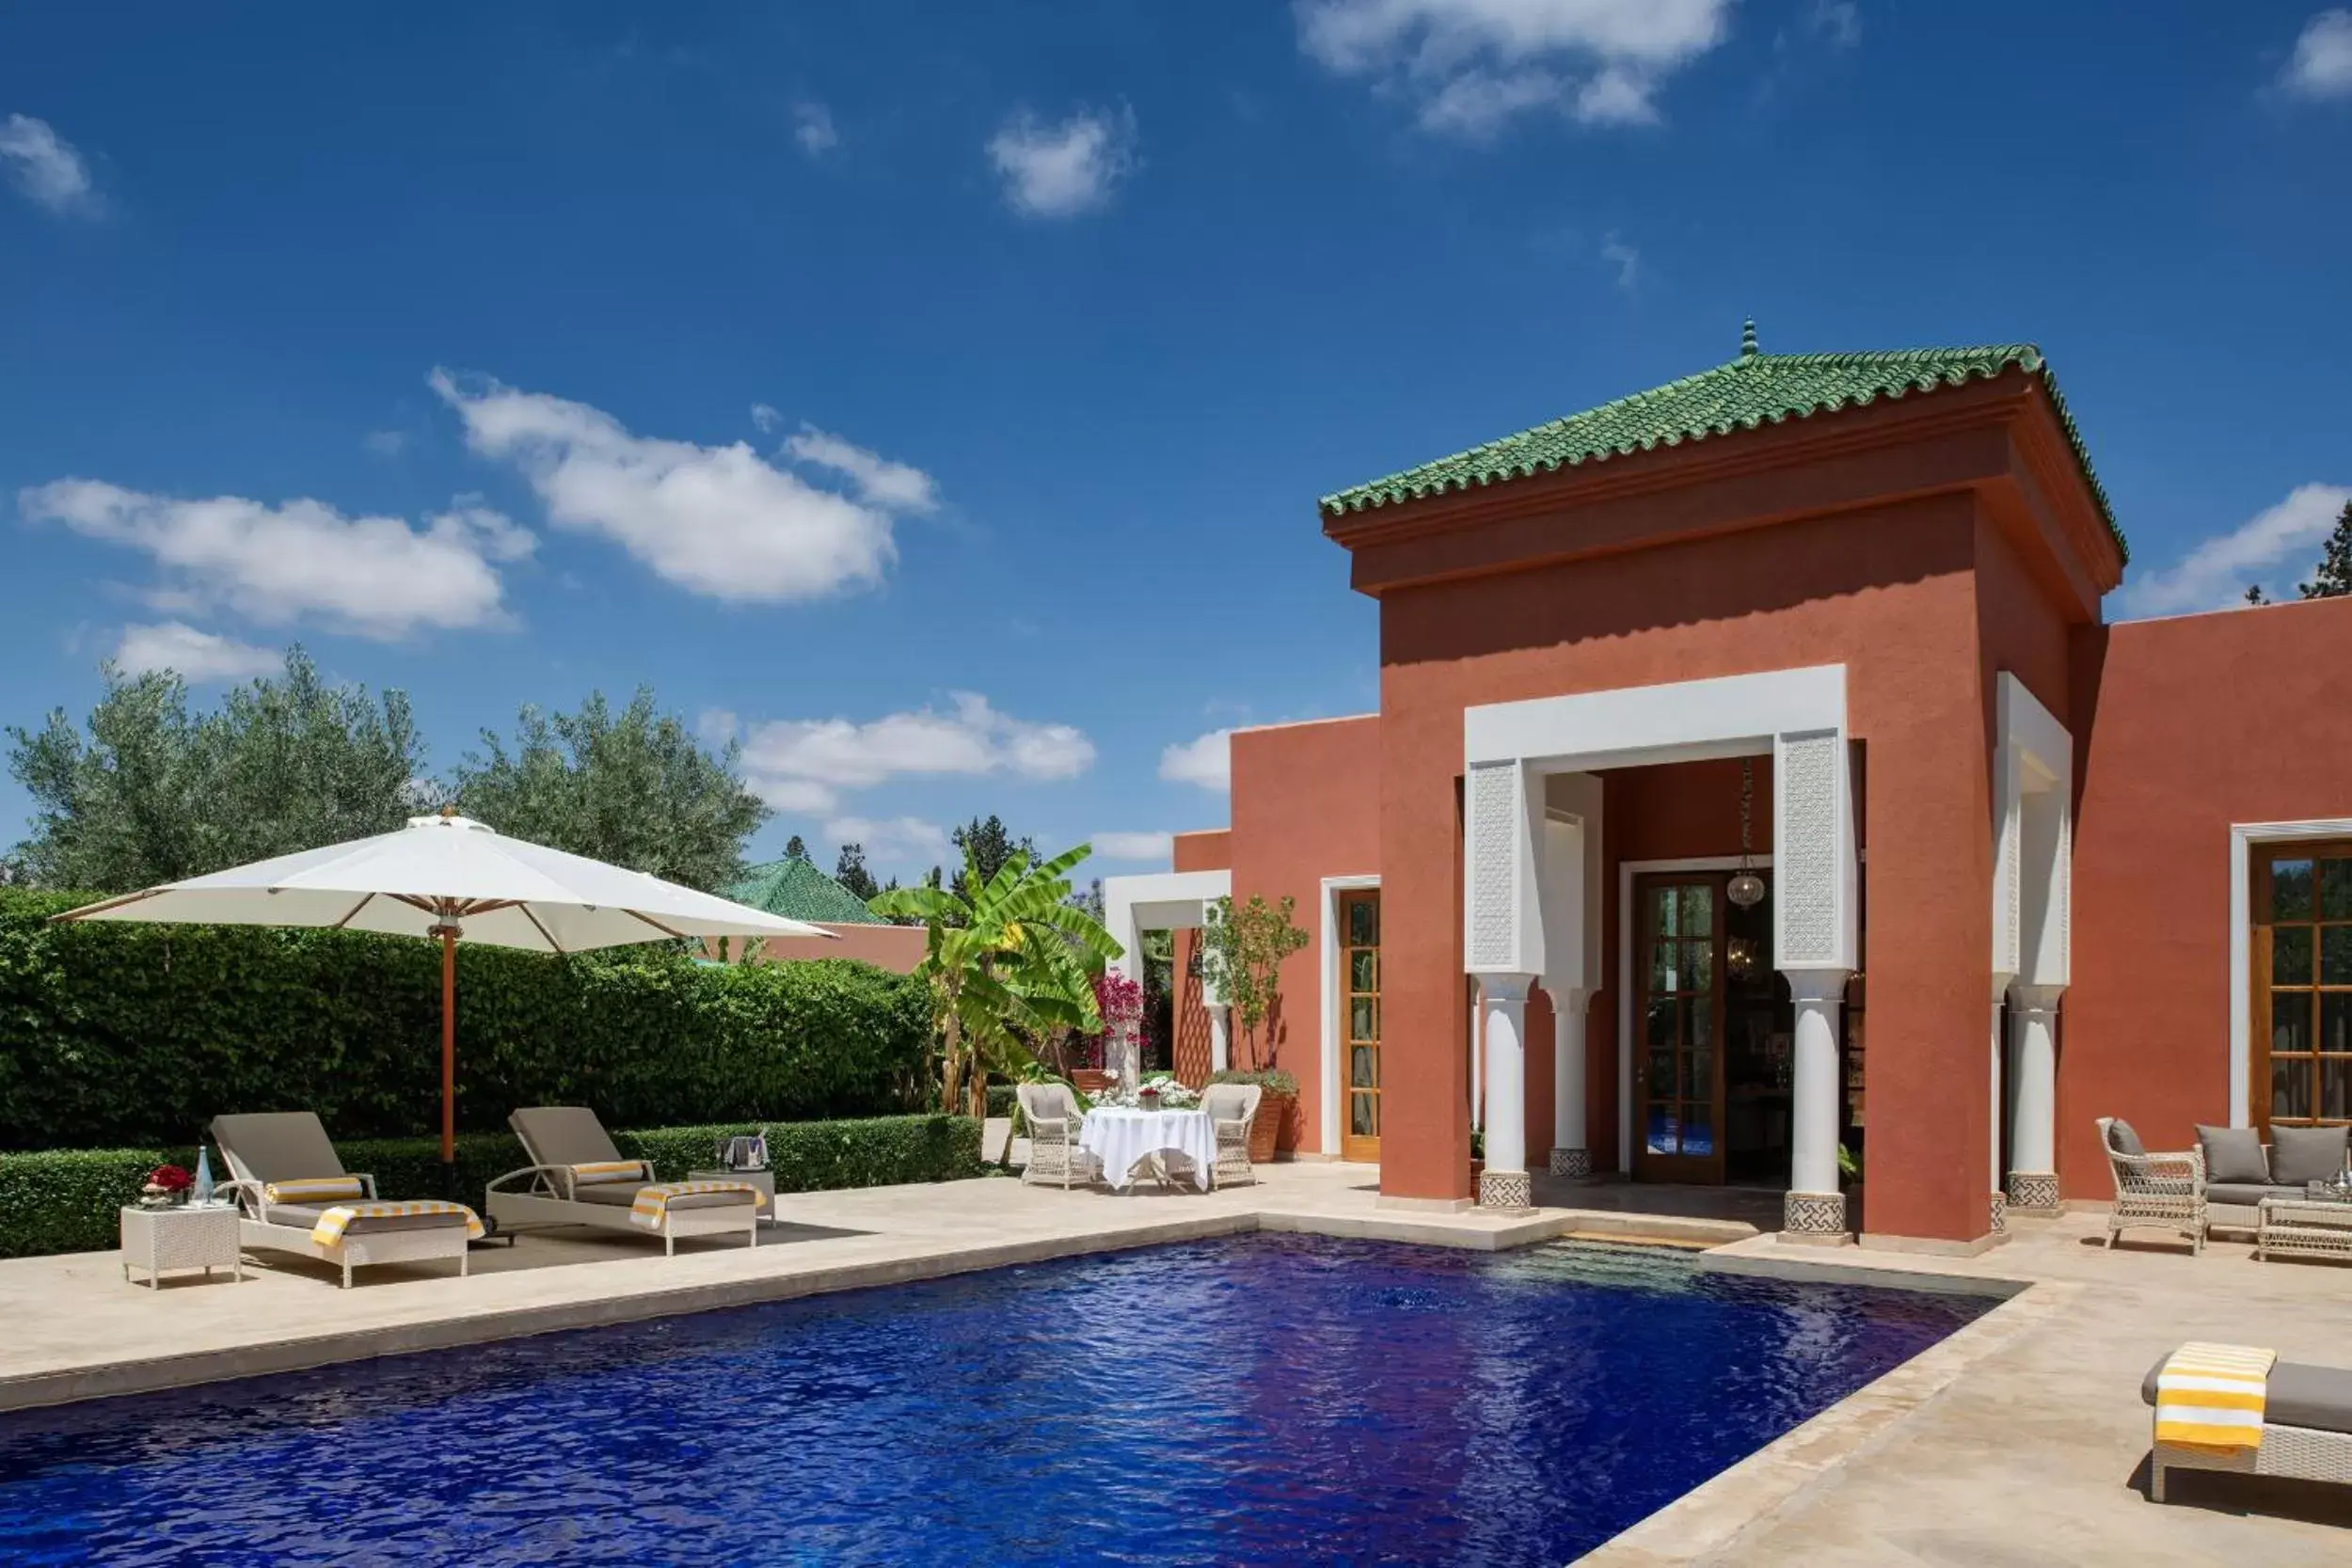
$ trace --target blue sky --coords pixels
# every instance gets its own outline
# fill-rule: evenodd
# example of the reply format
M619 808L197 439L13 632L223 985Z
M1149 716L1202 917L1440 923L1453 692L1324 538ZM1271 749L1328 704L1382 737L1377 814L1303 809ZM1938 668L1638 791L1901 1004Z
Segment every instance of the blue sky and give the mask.
M945 825L987 811L1053 845L1084 835L1148 868L1166 831L1222 823L1221 728L1375 707L1375 614L1317 528L1318 494L1730 358L1745 314L1775 352L2033 340L2057 367L2136 553L2114 615L2210 608L2257 579L2287 594L2352 481L2352 13L2305 4L1936 7L1812 0L1311 0L1298 6L916 5L849 7L17 8L0 17L0 501L9 613L0 617L0 722L88 707L103 657L189 669L209 696L299 639L335 676L411 692L442 768L518 707L653 685L662 704L745 741L748 774L779 809L756 847L863 836L886 871L930 865ZM25 798L0 783L0 836L17 837Z

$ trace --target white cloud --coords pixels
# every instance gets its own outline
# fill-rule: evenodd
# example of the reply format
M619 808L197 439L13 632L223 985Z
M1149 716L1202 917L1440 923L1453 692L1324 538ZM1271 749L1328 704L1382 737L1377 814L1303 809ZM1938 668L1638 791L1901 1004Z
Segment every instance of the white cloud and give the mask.
M2310 20L2299 36L2280 81L2288 90L2301 96L2315 98L2352 96L2352 10L2337 8L2317 13Z
M1806 19L1810 27L1833 45L1842 48L1852 47L1861 40L1862 27L1857 0L1812 0Z
M2352 501L2352 487L2313 483L2300 485L2280 502L2228 531L2200 542L2170 568L2126 579L2118 594L2119 611L2129 616L2161 615L2227 608L2242 602L2246 587L2259 583L2272 598L2293 597L2296 583L2312 569L2321 542L2329 534L2347 501Z
M911 466L887 460L839 436L804 423L801 432L786 439L782 451L794 460L832 470L847 478L861 499L888 510L928 513L937 508L936 484L930 475Z
M751 418L756 429L765 434L772 433L782 422L783 415L771 405L755 402L751 408Z
M96 210L98 203L87 166L79 151L42 119L13 113L0 123L0 162L17 187L35 202L56 213Z
M1089 841L1096 854L1105 860L1127 862L1153 862L1168 860L1172 853L1172 834L1168 832L1134 832L1105 831L1092 834Z
M1413 102L1423 129L1475 137L1490 135L1515 116L1543 108L1586 124L1641 123L1656 119L1655 95L1666 77L1723 40L1732 0L1295 0L1300 45L1310 56L1335 74L1365 78Z
M634 435L610 415L588 405L489 381L463 386L448 371L436 369L429 383L465 422L469 444L480 454L513 461L541 497L555 526L604 535L677 586L731 602L779 602L814 598L877 582L897 556L892 535L895 497L914 488L910 479L856 498L818 487L766 461L742 441L716 447ZM891 473L916 476L929 495L929 477L848 447Z
M363 445L368 451L377 456L389 458L399 455L406 449L409 437L405 432L392 429L371 431L363 438Z
M1083 110L1054 125L1042 124L1026 109L1016 112L987 143L988 157L1005 182L1006 198L1016 211L1034 217L1068 216L1104 204L1114 187L1135 169L1136 123L1131 109L1116 113Z
M176 622L126 626L111 657L126 673L134 675L154 671L172 670L192 685L241 679L268 673L279 667L283 659L278 652L208 632Z
M1025 721L1001 712L977 693L951 692L952 709L945 713L928 706L860 723L846 719L770 721L752 724L744 736L742 766L750 785L779 811L825 812L834 808L840 793L906 777L1009 775L1035 781L1073 778L1091 767L1096 749L1083 732L1068 724Z
M939 825L915 817L873 818L850 816L830 819L825 826L826 835L836 843L861 845L869 863L904 864L911 862L945 863L950 847L949 834Z
M534 537L475 498L461 498L420 530L395 516L348 517L325 502L305 498L276 505L232 496L188 499L133 491L104 482L74 478L20 491L19 509L27 520L62 523L84 536L141 550L152 556L166 576L148 596L154 607L182 613L222 607L263 625L278 626L310 616L337 630L382 640L398 639L421 629L493 626L507 621L498 564L531 553Z
M1231 788L1230 737L1233 732L1230 727L1208 732L1192 740L1164 748L1157 771L1162 780L1194 784L1201 788L1222 792Z
M820 102L805 101L794 104L795 140L811 158L820 157L837 147L841 139L828 107Z
M1633 289L1638 277L1640 255L1638 249L1621 240L1613 230L1604 237L1598 251L1602 260L1616 268L1618 286L1628 290Z

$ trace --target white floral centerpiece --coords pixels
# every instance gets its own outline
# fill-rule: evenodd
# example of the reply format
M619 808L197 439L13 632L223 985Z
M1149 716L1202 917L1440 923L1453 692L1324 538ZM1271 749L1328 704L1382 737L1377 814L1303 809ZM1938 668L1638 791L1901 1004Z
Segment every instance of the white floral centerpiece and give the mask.
M1149 1074L1133 1085L1121 1082L1116 1072L1108 1074L1112 1082L1093 1098L1094 1104L1132 1109L1193 1109L1199 1104L1199 1095L1169 1073L1164 1071Z

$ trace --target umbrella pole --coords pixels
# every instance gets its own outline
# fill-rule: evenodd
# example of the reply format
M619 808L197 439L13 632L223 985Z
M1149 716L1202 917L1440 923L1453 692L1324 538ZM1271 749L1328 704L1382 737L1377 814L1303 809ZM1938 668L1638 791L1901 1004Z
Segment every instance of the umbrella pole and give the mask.
M454 1164L454 1057L455 927L444 922L439 931L442 944L442 981L441 1082L443 1101L441 1115L441 1148L445 1195L454 1196L456 1185Z

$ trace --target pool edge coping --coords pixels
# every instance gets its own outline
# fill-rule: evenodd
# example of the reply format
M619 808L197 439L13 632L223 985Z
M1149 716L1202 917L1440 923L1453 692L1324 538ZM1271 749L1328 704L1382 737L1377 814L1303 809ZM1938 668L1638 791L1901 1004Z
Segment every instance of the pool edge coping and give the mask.
M1831 1481L1847 1464L1889 1440L1908 1420L1960 1381L1977 1364L2020 1340L2060 1314L2091 1287L2077 1282L1954 1275L1931 1269L1875 1268L1864 1263L1814 1263L1769 1259L1739 1259L1733 1266L1712 1263L1718 1272L1896 1289L1968 1291L2005 1297L1985 1313L1575 1560L1582 1568L1685 1568L1729 1556L1742 1536L1768 1525L1803 1496Z

